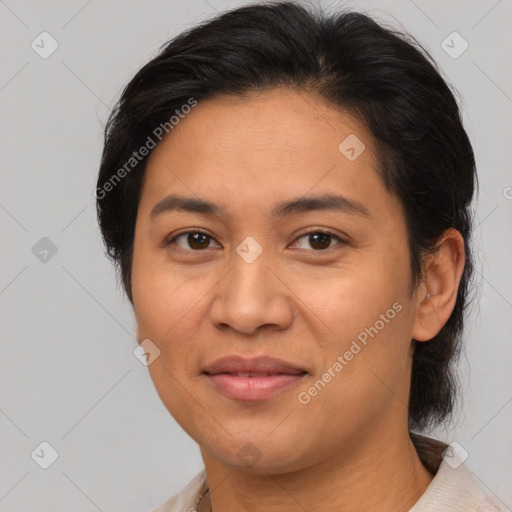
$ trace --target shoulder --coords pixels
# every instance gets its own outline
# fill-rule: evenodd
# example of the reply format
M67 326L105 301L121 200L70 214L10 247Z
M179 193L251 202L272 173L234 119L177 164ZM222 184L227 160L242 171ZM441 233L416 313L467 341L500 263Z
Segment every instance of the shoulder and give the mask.
M195 511L198 504L204 494L207 490L207 483L205 470L204 469L194 477L182 490L155 509L148 512L190 512Z
M434 439L414 434L411 438L423 463L435 476L431 483L419 500L409 511L414 512L448 511L453 512L503 512L495 503L496 502L484 493L470 470L453 448L446 444Z

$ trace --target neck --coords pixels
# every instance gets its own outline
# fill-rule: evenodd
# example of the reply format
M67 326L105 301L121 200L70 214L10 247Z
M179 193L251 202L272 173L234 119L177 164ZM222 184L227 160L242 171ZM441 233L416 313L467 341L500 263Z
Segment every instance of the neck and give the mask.
M433 476L423 465L406 430L398 433L396 428L388 430L388 435L383 435L381 430L373 428L373 443L367 440L355 449L351 448L349 455L339 452L318 464L291 473L279 474L266 473L252 474L244 470L223 465L202 450L209 486L212 512L231 510L250 512L264 510L268 512L295 512L299 510L330 512L355 512L360 510L385 512L408 511L420 498L432 481Z

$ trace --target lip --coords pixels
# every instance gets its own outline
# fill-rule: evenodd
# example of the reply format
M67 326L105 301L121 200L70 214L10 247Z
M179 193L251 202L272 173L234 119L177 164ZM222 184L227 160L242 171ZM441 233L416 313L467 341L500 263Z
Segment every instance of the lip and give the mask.
M237 373L257 372L275 374L283 374L296 375L305 372L303 368L280 359L266 356L262 356L254 358L246 358L239 356L230 356L221 358L206 366L203 370L204 373L212 374L227 373Z
M252 401L265 400L284 390L294 386L307 374L306 370L282 360L270 357L260 357L248 359L238 356L232 356L219 359L204 368L203 373L216 390L228 397L237 400Z

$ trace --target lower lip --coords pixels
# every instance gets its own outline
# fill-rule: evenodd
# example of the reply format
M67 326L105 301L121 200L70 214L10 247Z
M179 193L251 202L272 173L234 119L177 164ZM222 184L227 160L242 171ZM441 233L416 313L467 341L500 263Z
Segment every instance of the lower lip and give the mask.
M206 374L209 380L219 392L230 398L239 400L254 401L268 399L279 392L292 387L300 381L305 374L292 375L290 374L279 374L262 377L240 377L228 374Z

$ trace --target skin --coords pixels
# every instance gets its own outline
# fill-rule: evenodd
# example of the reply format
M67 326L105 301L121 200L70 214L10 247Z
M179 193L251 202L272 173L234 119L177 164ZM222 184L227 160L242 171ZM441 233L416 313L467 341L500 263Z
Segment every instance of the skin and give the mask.
M151 339L162 353L148 368L160 398L177 422L199 445L207 473L213 511L387 511L410 510L434 478L422 464L408 435L408 402L412 357L412 339L427 342L437 334L452 312L464 263L463 239L456 230L448 230L439 241L437 254L423 261L427 277L411 295L411 278L405 219L400 201L386 190L378 174L371 133L354 118L313 95L282 88L243 98L225 96L200 102L155 149L149 159L136 222L132 276L133 305L138 327L137 340ZM229 399L215 390L201 372L205 365L233 353L247 357L269 355L294 363L308 372L299 385L263 401L251 402ZM314 211L277 219L271 216L272 207L282 200L333 192L361 202L369 211L369 217L336 211ZM403 307L333 379L305 405L299 402L298 393L308 390L349 347L358 334L374 324L396 301ZM226 217L173 211L150 220L152 206L171 193L215 201L227 209ZM337 148L349 134L355 134L367 147L355 161L349 161ZM250 265L235 250L250 235L264 250ZM166 239L199 228L212 238L203 240L205 250L187 243L187 234L166 247ZM303 232L327 230L344 239L328 238L322 250ZM240 457L249 442L257 448L257 462L249 468Z

